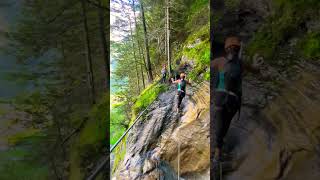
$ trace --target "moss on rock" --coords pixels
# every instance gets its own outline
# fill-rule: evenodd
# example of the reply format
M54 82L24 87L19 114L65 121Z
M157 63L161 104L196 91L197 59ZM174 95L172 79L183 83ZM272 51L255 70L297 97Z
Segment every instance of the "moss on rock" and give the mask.
M256 53L263 55L267 60L272 61L272 57L276 52L276 48L282 43L286 42L286 40L293 36L297 33L299 29L299 25L305 21L308 17L313 17L316 12L314 7L319 7L320 5L319 1L315 0L310 0L306 1L302 0L288 0L290 1L282 0L273 0L274 11L272 15L266 19L266 23L255 33L247 49L248 55L252 56Z

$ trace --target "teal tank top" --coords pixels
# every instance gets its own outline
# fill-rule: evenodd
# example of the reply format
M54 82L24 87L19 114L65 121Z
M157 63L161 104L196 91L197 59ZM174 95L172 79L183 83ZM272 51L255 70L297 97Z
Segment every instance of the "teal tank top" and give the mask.
M225 84L224 83L225 81L224 72L219 72L219 78L218 85L217 89L224 90L225 88Z

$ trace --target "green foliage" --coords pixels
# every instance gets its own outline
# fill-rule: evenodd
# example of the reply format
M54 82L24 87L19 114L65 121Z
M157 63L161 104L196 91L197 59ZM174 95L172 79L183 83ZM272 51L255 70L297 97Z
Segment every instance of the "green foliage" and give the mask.
M143 110L148 106L157 98L159 94L167 90L167 86L163 84L160 84L156 82L149 86L137 97L137 101L135 103L133 107L133 114L137 114L141 111Z
M110 144L115 144L115 143L121 136L126 129L125 128L122 124L126 122L131 120L129 119L126 120L126 116L125 116L123 111L119 108L113 108L111 111L110 122L111 120L110 127L110 133L111 137L110 140Z
M275 10L273 14L267 21L254 36L247 49L248 53L252 56L256 53L258 53L266 57L266 59L271 60L276 51L276 47L286 39L287 39L297 32L299 25L307 18L314 15L314 11L315 7L319 7L320 3L316 0L310 0L306 1L302 0L292 0L288 1L284 0L274 0Z
M49 168L46 166L41 165L43 164L38 164L33 162L25 161L7 161L8 163L0 166L0 179L5 180L14 180L12 179L21 180L29 180L40 179L44 180L49 179Z
M208 81L210 80L210 71L208 71L204 73L204 79Z
M259 31L259 32L255 34L253 39L248 48L248 51L250 55L257 53L264 55L267 59L271 59L271 58L274 53L275 49L280 42L287 36L290 35L297 25L298 21L299 20L291 15L290 11L286 11L283 15L277 18L276 17L269 19L268 23L263 26Z
M199 31L190 36L187 40L187 45L194 44L197 39L199 39L201 43L195 44L195 46L189 49L186 45L183 50L183 55L195 61L195 66L193 70L189 73L189 77L194 80L198 78L199 74L204 73L208 74L209 73L205 72L210 66L210 52L209 31L209 24L206 24L208 25L202 27ZM207 80L209 75L205 75L204 79Z
M0 180L10 180L15 179L20 180L26 180L41 179L45 180L50 178L50 173L49 164L43 162L48 158L45 156L43 156L42 146L41 144L48 138L39 132L39 131L32 129L23 131L15 135L10 137L10 138L15 140L8 140L11 141L15 141L11 145L10 149L4 151L0 151Z
M31 118L24 121L32 128L9 137L8 140L11 145L19 145L23 143L32 141L39 136L37 128L42 127L41 132L49 137L37 145L45 149L45 153L36 155L43 157L53 157L59 174L69 170L63 165L70 160L73 173L78 166L83 172L83 166L90 164L86 160L94 162L106 143L107 126L109 118L107 100L103 99L104 103L95 106L90 114L89 119L80 132L70 138L64 145L72 160L66 159L61 150L61 140L66 138L77 128L84 118L88 117L88 111L92 109L91 98L88 92L86 56L82 54L86 50L83 23L81 1L66 0L21 2L19 8L19 17L15 20L15 24L9 27L7 35L8 41L6 52L18 59L20 64L31 68L20 68L19 72L10 76L11 81L26 82L32 91L21 95L13 102L17 111L26 113L26 118ZM95 98L99 99L105 91L105 67L101 42L100 30L105 29L99 25L99 8L92 6L89 2L85 2L89 37L90 43L93 73L95 88ZM30 172L36 175L30 176L23 173L20 178L12 175L12 179L47 179L37 175L42 173L30 169ZM45 163L41 162L43 167L51 166L51 160L46 159ZM77 180L82 178L74 174ZM50 174L54 169L49 169ZM104 6L108 3L103 1ZM106 21L110 20L105 17ZM44 147L40 145L48 145Z
M186 24L184 28L186 30L189 32L193 32L198 30L200 26L201 27L202 27L207 24L208 24L209 20L209 1L207 0L199 0L197 1L193 1L191 5L191 7L186 9L187 18L186 20Z
M117 169L120 164L124 159L126 152L126 138L128 137L124 137L123 139L115 149L113 152L114 156L114 161L112 169L113 174Z
M185 43L185 44L189 44L196 43L194 42L198 39L205 40L209 40L210 35L209 34L210 27L210 23L208 23L204 25L200 28L195 31L191 32L188 37Z
M45 96L46 95L39 91L35 91L30 93L25 94L21 94L15 98L14 102L15 108L20 111L28 113L28 114L32 115L32 122L33 126L35 124L44 123L48 121L48 115L50 114L50 110L49 108L51 105L52 101Z
M198 1L193 1L191 6L190 8L190 12L188 13L192 14L200 12L199 11L199 9L201 9L205 7L209 7L209 0L196 0Z
M319 32L317 33L313 33L309 34L301 41L300 46L304 56L308 58L320 58L320 34Z
M184 51L184 55L188 56L187 57L195 60L197 65L196 66L198 66L198 65L204 67L209 65L210 63L210 46L209 41L204 41L202 42L201 42L194 47L192 48L185 48Z
M98 158L101 156L103 148L107 146L106 144L107 132L107 123L109 123L107 120L109 119L108 108L110 108L108 101L109 101L109 96L105 95L98 104L93 107L90 113L90 118L86 123L84 127L80 132L78 136L71 149L70 156L70 180L83 179L85 171L82 169L91 161Z

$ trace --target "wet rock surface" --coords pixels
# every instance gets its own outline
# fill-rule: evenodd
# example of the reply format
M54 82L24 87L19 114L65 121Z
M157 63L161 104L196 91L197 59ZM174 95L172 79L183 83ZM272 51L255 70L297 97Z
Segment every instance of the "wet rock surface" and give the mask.
M282 81L282 86L281 90L269 89L267 83L255 78L251 76L247 76L243 85L244 91L244 101L242 107L240 120L234 119L230 129L225 140L226 144L224 150L231 158L225 160L223 168L223 175L224 179L232 180L243 179L247 180L272 179L306 179L315 180L320 177L319 136L320 121L319 120L320 100L319 96L320 88L319 84L320 80L320 73L306 68L298 80L293 81ZM272 91L279 91L276 96L269 95Z

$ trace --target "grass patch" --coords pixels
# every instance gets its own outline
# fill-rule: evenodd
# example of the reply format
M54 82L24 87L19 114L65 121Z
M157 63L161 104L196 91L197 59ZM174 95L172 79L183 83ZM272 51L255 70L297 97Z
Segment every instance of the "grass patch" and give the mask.
M124 159L126 152L126 138L128 137L124 137L124 138L120 143L115 149L113 152L113 153L115 157L114 156L114 161L112 169L112 173L115 173L121 163Z
M133 116L134 116L151 104L158 96L161 93L167 90L168 87L166 85L155 82L149 86L138 96L136 101L132 108L133 112Z

